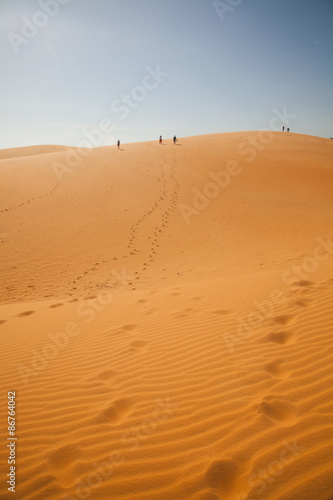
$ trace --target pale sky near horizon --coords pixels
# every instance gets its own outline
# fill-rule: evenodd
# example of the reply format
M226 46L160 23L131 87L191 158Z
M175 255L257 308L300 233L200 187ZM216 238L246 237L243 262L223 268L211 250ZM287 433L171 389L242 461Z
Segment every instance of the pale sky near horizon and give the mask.
M269 128L274 108L294 116L290 121L291 131L324 137L333 137L333 0L224 0L90 0L0 0L0 59L1 63L0 148L44 144L77 145L88 137L95 146L113 144L118 137L122 143L157 140L160 134L167 139L175 134L179 137L215 133ZM91 132L107 120L108 127L96 135Z

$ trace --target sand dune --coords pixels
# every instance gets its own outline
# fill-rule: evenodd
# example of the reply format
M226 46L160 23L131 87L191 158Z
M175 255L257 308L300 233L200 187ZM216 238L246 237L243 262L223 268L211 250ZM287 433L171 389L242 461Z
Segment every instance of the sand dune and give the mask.
M4 149L0 150L0 160L6 159L19 158L23 158L27 156L31 156L42 155L52 153L68 151L73 148L64 146L52 145L45 145L41 146L32 146Z
M333 250L332 231L333 141L294 134L272 133L268 140L259 131L184 138L175 147L170 140L161 146L156 142L99 148L86 152L51 145L0 152L1 195L1 288L0 325L2 337L0 426L4 444L7 437L7 391L16 391L17 419L17 474L16 499L30 499L241 500L333 500L332 454L333 450L332 405ZM6 444L0 448L1 478L8 473ZM4 480L0 484L1 498L11 498Z

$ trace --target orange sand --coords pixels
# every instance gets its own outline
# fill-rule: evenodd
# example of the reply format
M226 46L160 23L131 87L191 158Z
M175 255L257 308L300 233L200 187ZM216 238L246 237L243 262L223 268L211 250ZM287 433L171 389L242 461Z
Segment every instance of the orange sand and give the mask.
M176 147L168 140L161 146L153 142L95 149L74 159L75 148L43 146L0 151L1 194L1 352L0 459L0 498L34 499L227 500L331 500L333 496L332 309L333 287L333 141L294 134L272 133L266 145L259 132L243 132L181 139ZM7 491L7 391L16 391L17 426L16 496Z

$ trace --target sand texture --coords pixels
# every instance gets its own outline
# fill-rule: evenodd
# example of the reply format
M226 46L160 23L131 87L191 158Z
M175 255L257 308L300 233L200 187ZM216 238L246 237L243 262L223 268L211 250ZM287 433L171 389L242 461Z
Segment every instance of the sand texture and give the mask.
M243 132L184 138L174 145L170 139L160 146L157 141L98 148L78 154L73 147L39 146L0 151L1 196L0 207L1 288L0 323L1 342L0 469L0 497L30 500L62 499L141 500L332 500L333 496L333 372L332 368L333 284L333 141L310 136L282 133ZM16 493L7 492L7 391L16 391L17 428Z

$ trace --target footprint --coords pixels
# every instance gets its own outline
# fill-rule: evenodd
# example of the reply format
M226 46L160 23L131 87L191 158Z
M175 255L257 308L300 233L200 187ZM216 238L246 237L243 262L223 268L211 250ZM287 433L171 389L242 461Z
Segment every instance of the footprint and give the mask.
M133 406L133 402L129 399L120 399L115 401L107 408L103 411L98 419L98 421L105 423L109 423L113 425L118 425L124 421L131 411Z
M277 317L272 318L273 321L283 326L288 325L294 322L296 318L296 316L292 314L284 314L286 315L275 316Z
M63 303L55 303L57 304L53 304L48 307L50 308L55 308L63 306Z
M262 368L271 375L282 379L288 377L291 372L285 368L284 363L285 365L285 360L283 359L277 359L267 364Z
M231 314L231 311L229 310L220 309L220 310L215 311L212 313L222 315L227 315Z
M266 338L267 341L282 345L290 344L295 342L297 336L296 333L288 331L272 331Z
M67 302L72 303L76 302L80 299L76 298L73 298L75 299L71 299Z
M308 280L301 280L297 282L292 283L294 284L293 285L300 287L312 287L317 285L313 282Z
M138 351L142 351L147 344L147 342L139 340L134 340L130 345Z
M4 324L6 321L7 320L0 320L0 324Z
M52 468L57 469L64 469L70 465L74 461L82 457L82 453L77 447L70 445L65 445L50 454L47 460L49 464Z
M233 489L237 482L240 473L238 465L234 462L230 460L219 460L212 462L209 466L205 476L205 481L208 486L216 490L219 494L230 495Z
M196 308L186 308L182 311L189 314L197 314L201 312L201 310Z
M182 318L195 315L196 314L200 313L200 310L198 309L190 308L186 308L182 310L174 313L174 317L177 318Z
M313 300L307 299L299 299L301 300L297 300L292 303L291 304L291 305L295 305L300 307L307 308L311 307L312 301Z
M137 302L143 304L149 302L149 300L147 299L140 299L138 300L137 301Z
M103 371L98 374L98 378L103 381L115 381L117 376L117 372L114 370L106 370L104 371Z
M30 311L26 311L21 313L16 316L18 317L25 317L33 314L37 311L32 311L32 310Z
M297 420L297 415L295 407L287 401L276 399L266 398L260 404L258 409L259 413L264 415L273 421L281 424L282 425L290 425Z
M121 327L124 331L129 332L130 332L136 329L139 326L136 324L126 324Z
M146 315L150 315L158 312L159 310L159 309L155 307L153 308L152 308L145 312Z

